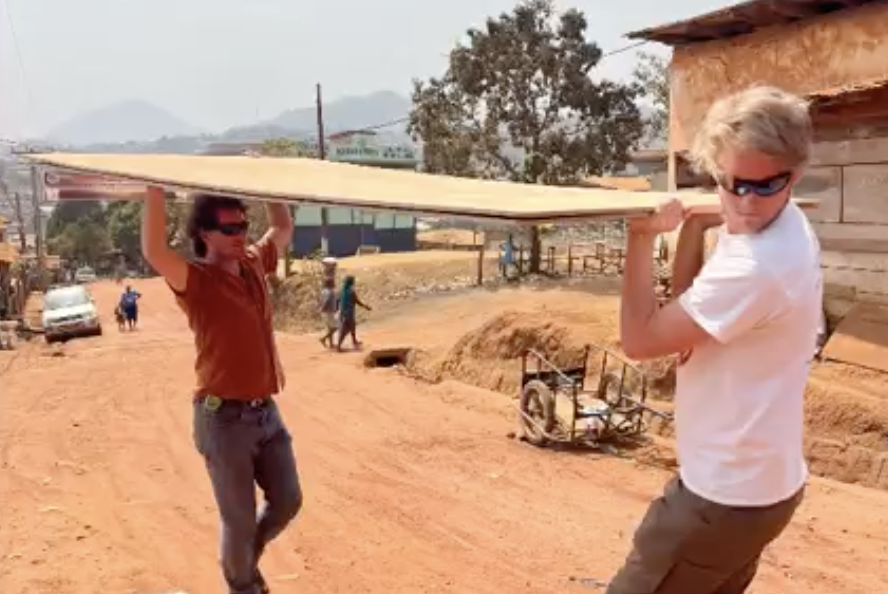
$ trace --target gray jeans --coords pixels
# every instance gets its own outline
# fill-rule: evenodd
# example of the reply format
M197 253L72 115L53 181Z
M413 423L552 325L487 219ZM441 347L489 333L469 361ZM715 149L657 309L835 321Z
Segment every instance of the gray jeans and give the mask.
M236 402L227 402L214 411L203 399L196 399L194 405L194 439L197 450L204 456L221 519L221 565L230 594L260 594L261 579L258 570L258 562L266 545L279 534L298 513L302 504L302 494L290 435L283 423L276 404L270 400L264 406L254 407ZM264 492L264 502L257 518L255 484Z

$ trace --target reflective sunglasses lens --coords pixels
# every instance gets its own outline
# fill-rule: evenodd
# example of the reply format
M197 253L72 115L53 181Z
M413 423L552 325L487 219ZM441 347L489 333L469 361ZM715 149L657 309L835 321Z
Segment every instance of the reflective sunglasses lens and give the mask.
M787 185L791 176L787 174L783 174L769 179L758 181L751 181L739 180L735 181L732 192L736 195L742 197L750 194L754 194L760 197L770 197L782 191Z
M218 229L223 235L230 236L236 236L245 233L247 229L248 225L245 221L244 223L231 224L227 224L219 225Z

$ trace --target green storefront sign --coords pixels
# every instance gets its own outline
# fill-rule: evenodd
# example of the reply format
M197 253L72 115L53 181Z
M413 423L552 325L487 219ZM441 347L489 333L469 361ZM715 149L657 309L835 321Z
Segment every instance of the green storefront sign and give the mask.
M373 136L356 135L340 141L331 141L328 148L328 157L331 161L387 167L402 168L415 168L418 164L418 157L417 152L413 147L405 145L387 145L381 146L372 141Z

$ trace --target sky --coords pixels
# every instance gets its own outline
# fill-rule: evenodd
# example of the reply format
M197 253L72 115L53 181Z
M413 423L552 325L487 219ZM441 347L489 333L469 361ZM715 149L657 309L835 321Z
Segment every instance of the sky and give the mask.
M446 67L447 54L472 26L482 26L486 18L511 9L516 0L451 0L435 2L400 0L326 0L314 3L291 0L0 0L0 138L19 139L44 135L55 126L85 112L127 99L149 100L205 131L215 132L268 119L285 110L313 104L315 83L322 83L325 101L389 89L409 96L412 79L441 75ZM589 23L588 36L607 52L631 45L624 35L631 31L683 19L735 3L722 0L557 0L558 7L583 9ZM630 79L637 49L604 58L598 74L611 79ZM656 43L639 49L668 56L668 50Z

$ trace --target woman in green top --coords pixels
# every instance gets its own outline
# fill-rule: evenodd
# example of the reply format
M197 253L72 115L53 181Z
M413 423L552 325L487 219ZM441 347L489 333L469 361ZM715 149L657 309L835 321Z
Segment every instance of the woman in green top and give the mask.
M344 340L347 334L351 336L354 348L360 347L360 343L357 339L356 334L356 306L360 306L369 311L373 309L362 302L355 291L355 276L349 275L345 277L340 295L339 304L339 336L337 349L341 351Z

